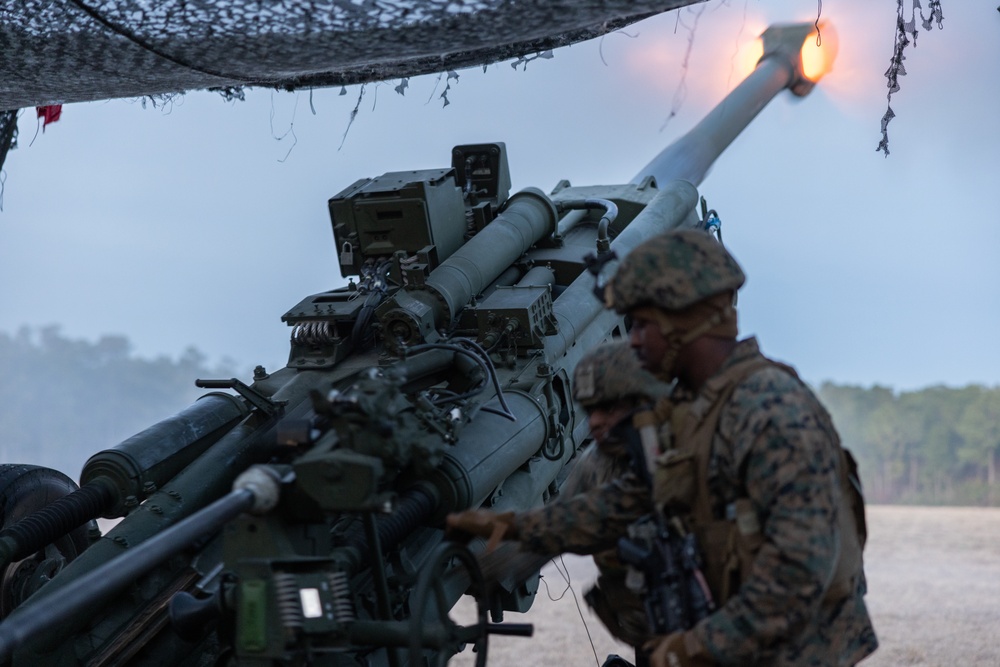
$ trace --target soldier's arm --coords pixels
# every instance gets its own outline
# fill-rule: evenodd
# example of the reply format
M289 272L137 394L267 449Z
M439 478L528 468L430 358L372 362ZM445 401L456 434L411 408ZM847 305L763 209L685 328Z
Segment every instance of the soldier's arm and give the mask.
M606 480L597 480L599 462L595 443L591 442L579 456L577 462L571 466L570 471L560 489L560 497L571 497L587 490L604 482Z
M796 636L814 618L834 570L839 548L836 515L839 490L836 468L837 445L818 422L811 398L800 389L779 386L757 394L757 408L741 430L747 440L736 443L737 461L743 460L746 492L760 520L761 545L737 594L715 613L696 626L695 635L724 664L751 664L756 656L776 642Z
M652 509L649 491L633 474L629 473L592 489L517 515L509 537L522 543L526 549L539 553L554 555L565 553L592 554L614 547L618 538L626 534L627 526Z

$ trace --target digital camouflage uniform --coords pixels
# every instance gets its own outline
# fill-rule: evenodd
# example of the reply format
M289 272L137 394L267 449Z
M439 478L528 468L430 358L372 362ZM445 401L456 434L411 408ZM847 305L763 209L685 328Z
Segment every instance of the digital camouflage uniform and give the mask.
M656 504L687 520L703 548L709 582L719 608L689 631L716 664L737 665L841 667L855 664L878 647L863 598L866 588L860 556L860 543L864 536L863 507L847 480L849 463L826 411L791 369L763 358L753 338L737 343L725 361L694 395L679 384L663 413L672 415L661 427L662 455L654 472ZM606 291L607 304L623 312L652 307L664 313L663 337L683 345L697 334L726 336L736 326L731 294L743 283L743 272L720 244L702 231L669 232L644 243L627 256ZM650 510L649 489L628 475L515 524L519 539L531 549L588 553L610 548L631 523ZM546 527L561 522L567 528L554 534Z
M722 607L695 627L694 634L720 664L837 666L854 665L878 646L863 599L866 589L854 520L851 503L846 500L841 480L846 462L829 416L813 394L793 373L762 358L754 338L741 341L715 376L719 381L740 364L756 364L756 370L737 383L709 380L692 401L682 404L688 412L678 419L678 439L693 426L684 424L710 412L714 403L730 392L720 405L707 463L707 486L712 519L742 523L737 533L745 535L748 554L741 572L733 572L732 590L721 596ZM749 500L746 519L739 508ZM703 533L698 536L704 545L710 539ZM847 568L846 574L837 574L838 566ZM846 556L853 549L855 560ZM851 561L841 566L841 557Z
M628 569L619 561L615 548L593 553L593 559L600 573L595 586L584 595L586 601L614 637L633 646L641 646L650 636L645 610L639 596L624 584ZM629 458L622 443L608 442L599 446L593 442L586 448L567 479L561 492L565 498L597 488L610 481L626 474L630 468ZM557 524L548 526L547 531L557 533L565 530L565 526ZM560 501L556 501L548 506L558 505ZM552 555L562 552L546 552Z
M642 368L626 343L618 342L601 345L587 353L578 364L574 372L574 398L589 410L599 406L624 402L650 402L652 398L665 392L666 388ZM614 637L633 646L639 646L650 637L645 611L639 597L624 584L627 570L619 561L613 544L608 549L592 553L600 574L595 587L586 594L585 599ZM536 524L552 513L558 517L558 507L567 499L596 488L627 473L631 464L624 443L610 436L601 442L593 442L583 451L560 490L560 498L544 507L517 515L517 521ZM548 534L558 534L573 528L557 519L543 527ZM532 544L532 551L549 555L558 555L562 550L547 551Z
M737 592L693 631L721 665L830 666L852 665L876 649L877 643L863 599L867 587L860 571L852 593L843 599L825 600L826 588L836 564L841 539L836 526L840 502L838 442L823 409L810 391L792 375L776 366L768 366L750 375L735 388L723 407L712 443L708 484L717 519L725 517L726 509L739 497L748 497L758 517L762 541ZM518 538L527 548L548 553L569 552L586 554L611 548L630 524L652 509L648 490L630 473L593 491L519 517L515 527ZM760 354L755 339L741 341L722 370ZM698 404L696 398L678 406Z

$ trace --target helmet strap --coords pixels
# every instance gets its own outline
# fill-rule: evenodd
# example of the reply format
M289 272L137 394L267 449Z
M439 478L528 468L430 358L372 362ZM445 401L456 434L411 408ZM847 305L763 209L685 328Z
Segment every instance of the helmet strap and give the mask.
M689 317L675 317L667 311L651 307L647 314L657 321L668 345L660 362L660 377L669 381L676 378L676 363L682 349L691 342L702 336L707 335L729 338L735 338L737 334L737 313L730 300L720 306L714 306L704 319L692 326ZM711 305L706 303L700 305Z

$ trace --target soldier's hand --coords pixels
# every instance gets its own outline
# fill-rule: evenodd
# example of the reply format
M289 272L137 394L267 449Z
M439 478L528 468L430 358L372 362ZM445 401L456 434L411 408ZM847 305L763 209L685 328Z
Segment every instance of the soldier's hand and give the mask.
M467 542L473 537L481 537L489 539L485 553L491 552L498 544L502 540L513 536L513 527L515 516L513 512L496 513L488 510L479 509L449 514L446 518L446 538L461 542Z
M717 664L711 659L695 637L690 632L676 632L671 634L658 636L646 642L643 648L649 653L649 664L653 667L712 667Z

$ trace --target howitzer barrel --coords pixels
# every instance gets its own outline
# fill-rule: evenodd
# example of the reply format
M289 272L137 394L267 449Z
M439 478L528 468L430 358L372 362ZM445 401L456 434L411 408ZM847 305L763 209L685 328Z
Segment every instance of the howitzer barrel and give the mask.
M813 85L802 76L800 47L813 28L810 24L769 28L763 35L764 54L755 70L706 115L695 127L663 150L629 182L637 186L652 176L662 190L610 244L620 258L644 240L669 229L699 223L694 211L698 193L694 186L699 185L714 162L741 132L778 93L787 88L799 96L807 94ZM550 338L547 347L552 355L561 355L574 343L580 343L578 335L597 318L609 316L593 297L591 276L583 274L554 303L554 310L559 326L559 335ZM581 214L574 210L559 224L560 232L568 231Z
M776 94L788 86L790 73L787 64L776 58L768 58L704 118L690 131L666 148L641 170L636 175L631 182L638 183L651 175L661 184L677 179L682 179L697 185L701 183L712 164L742 131Z
M787 88L801 97L811 91L812 84L803 77L800 50L803 42L813 29L811 24L771 27L762 36L764 43L764 54L754 71L749 75L719 104L690 131L663 150L630 181L637 184L652 175L661 186L670 180L681 179L698 186L714 162L741 132L778 93Z

